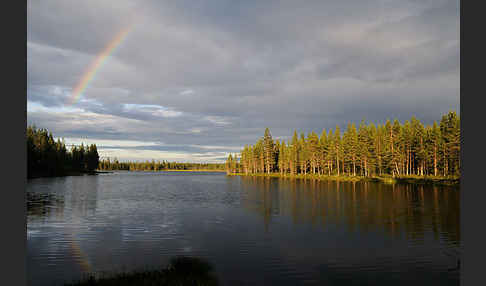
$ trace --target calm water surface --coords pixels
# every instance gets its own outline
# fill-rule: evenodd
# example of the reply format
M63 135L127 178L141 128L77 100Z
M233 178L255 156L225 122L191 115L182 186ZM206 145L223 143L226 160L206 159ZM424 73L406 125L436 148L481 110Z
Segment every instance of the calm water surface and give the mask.
M93 176L77 176L58 178L44 178L29 180L27 186L27 269L29 285L56 285L82 277L83 273L154 268L165 265L173 255L188 255L206 258L213 265L222 285L459 285L458 263L460 255L459 188L368 183L333 182L255 177L228 177L222 173L163 172L155 173L133 172L118 172Z

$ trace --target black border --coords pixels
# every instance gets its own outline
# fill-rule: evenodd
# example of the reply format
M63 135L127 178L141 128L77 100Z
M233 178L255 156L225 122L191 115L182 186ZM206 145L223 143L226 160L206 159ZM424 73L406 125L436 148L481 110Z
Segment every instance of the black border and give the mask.
M481 41L484 31L484 11L480 5L481 1L467 1L465 6L464 1L460 1L460 73L460 109L461 131L461 217L460 222L462 255L461 260L461 285L480 285L484 284L484 244L486 240L483 217L485 209L486 195L481 177L484 173L481 162L484 154L480 154L485 143L480 139L472 137L481 135L486 121L482 117L485 105L472 99L485 99L481 93L484 89L484 69L480 64L480 55L484 58L485 45Z
M0 236L2 240L2 278L0 284L5 285L26 285L26 209L25 196L26 174L26 111L27 98L26 94L27 56L27 1L10 1L8 6L3 4L1 21L2 21L2 51L3 65L2 95L3 107L2 118L3 126L7 128L2 137L2 154L7 156L2 158L3 163L1 168L2 180L6 181L2 186L2 199L6 197L1 206L2 232Z

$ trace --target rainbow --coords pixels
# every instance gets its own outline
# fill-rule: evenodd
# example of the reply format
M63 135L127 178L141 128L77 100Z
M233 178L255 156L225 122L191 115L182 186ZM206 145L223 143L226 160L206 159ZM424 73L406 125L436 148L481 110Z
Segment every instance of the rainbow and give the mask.
M92 269L92 266L87 255L83 252L76 240L73 233L71 233L70 236L70 244L73 256L81 268L84 273L91 273Z
M133 26L128 27L123 29L116 34L116 35L96 57L85 72L73 90L71 95L68 102L72 105L76 103L80 98L83 93L106 61L114 52L119 45L125 40L132 27Z

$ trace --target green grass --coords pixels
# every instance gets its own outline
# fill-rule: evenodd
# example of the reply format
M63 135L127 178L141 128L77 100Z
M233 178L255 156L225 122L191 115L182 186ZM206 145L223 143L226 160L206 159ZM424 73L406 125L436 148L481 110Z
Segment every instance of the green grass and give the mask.
M308 179L338 181L351 181L349 182L365 181L380 182L388 184L422 184L445 185L459 185L460 181L460 177L423 176L411 175L405 176L393 177L389 175L365 177L361 176L331 175L301 174L294 175L288 174L273 173L269 174L263 173L252 174L236 173L231 173L230 176L244 176L267 177L271 177L295 179Z
M426 184L447 185L459 185L460 183L460 177L453 177L431 176L423 176L410 175L406 176L402 176L395 178L396 182L399 183L405 183Z
M152 270L127 272L109 275L97 276L93 274L88 274L85 278L80 281L68 284L67 282L64 286L113 286L118 285L122 286L137 285L147 286L152 285L170 286L174 285L183 286L187 285L196 286L208 286L219 285L218 278L214 275L212 266L206 261L202 259L193 257L175 257L170 260L169 265L165 268L158 270Z

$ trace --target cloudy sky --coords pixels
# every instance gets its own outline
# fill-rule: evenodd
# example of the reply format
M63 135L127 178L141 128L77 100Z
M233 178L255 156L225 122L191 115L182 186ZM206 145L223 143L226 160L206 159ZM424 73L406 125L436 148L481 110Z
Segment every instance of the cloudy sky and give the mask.
M101 155L126 160L164 159L173 161L218 162L230 152L236 152L246 143L254 143L263 133L265 127L269 127L274 138L288 140L294 129L305 132L316 132L364 119L380 123L389 118L404 121L414 115L427 125L450 110L459 111L460 81L459 1L426 0L264 1L224 1L180 0L176 1L88 0L78 1L52 0L34 1L28 0L27 58L27 122L48 129L57 137L64 137L67 143L96 143ZM97 58L124 29L130 31L98 68L77 101L74 92Z

